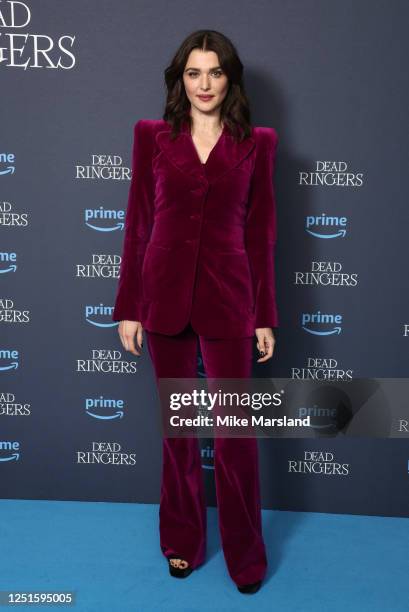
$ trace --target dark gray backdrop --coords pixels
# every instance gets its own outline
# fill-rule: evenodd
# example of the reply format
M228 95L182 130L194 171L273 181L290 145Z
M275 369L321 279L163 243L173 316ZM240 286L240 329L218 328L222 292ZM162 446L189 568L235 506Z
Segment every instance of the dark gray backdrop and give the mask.
M25 2L31 13L28 25L21 5L12 19L10 2L0 1L1 90L0 191L1 246L0 445L1 497L14 498L158 502L161 461L158 406L152 366L145 343L143 358L135 360L121 348L116 328L111 321L123 235L121 224L127 200L133 125L138 118L161 118L165 96L163 71L183 38L197 28L221 30L235 42L245 67L245 83L252 107L254 125L274 126L280 137L275 178L279 227L276 263L280 321L274 358L269 365L255 365L254 376L309 377L317 372L304 370L313 359L331 359L341 377L406 377L408 344L407 229L409 220L406 173L408 121L406 68L408 4L400 1L292 2L143 2L95 0L56 5L50 0ZM259 441L264 508L408 516L408 435L397 420L384 429L384 438L346 437L341 430L332 436ZM357 276L356 286L298 284L295 273L309 271L316 262L340 262L344 274ZM289 461L302 460L309 451L332 453L332 461L349 465L345 475L289 473ZM301 173L311 173L320 161L345 162L352 186L300 184ZM122 178L78 178L78 166L91 166L93 155L121 156ZM345 235L335 238L319 238L306 232L306 216L333 215L337 226L309 228L324 235L346 229ZM319 312L341 317L341 334L328 333L335 326L326 324L302 325L302 315ZM215 504L211 450L203 440L203 469L210 504ZM79 276L77 266L90 265L97 254L109 259L106 266ZM98 443L111 443L107 453L90 453ZM86 219L86 211L104 211L104 219ZM35 53L35 46L52 46L47 55ZM13 66L11 44L23 50L15 53ZM95 400L102 397L110 405L99 406ZM75 59L58 49L60 43Z

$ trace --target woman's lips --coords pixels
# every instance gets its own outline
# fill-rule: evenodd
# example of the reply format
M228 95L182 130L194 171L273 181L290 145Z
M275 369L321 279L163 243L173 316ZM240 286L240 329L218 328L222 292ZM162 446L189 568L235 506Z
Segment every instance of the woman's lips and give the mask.
M204 96L200 95L198 96L201 100L206 101L207 101L213 98L213 95L208 96Z

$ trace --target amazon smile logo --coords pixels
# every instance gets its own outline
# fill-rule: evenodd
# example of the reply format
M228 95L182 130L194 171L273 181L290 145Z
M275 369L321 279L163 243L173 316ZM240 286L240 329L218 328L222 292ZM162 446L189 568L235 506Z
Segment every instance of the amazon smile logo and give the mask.
M15 252L0 252L0 274L3 273L16 272L17 267L16 263L17 256Z
M19 442L15 441L14 442L8 441L0 441L0 462L18 461L20 457L20 449Z
M88 416L98 419L103 420L122 419L124 416L124 400L109 399L102 396L98 398L85 398L85 411Z
M125 210L116 210L106 209L101 205L98 209L85 209L84 214L84 222L87 227L94 231L105 232L122 231L124 228Z
M202 468L205 469L210 470L214 470L214 449L211 445L207 445L207 446L201 448L200 451L201 458L202 462Z
M15 159L15 155L12 153L0 153L0 175L14 174L15 170L15 164L14 166Z
M342 315L338 314L322 313L318 311L315 313L303 313L301 316L301 326L303 330L310 334L323 336L332 335L339 335L342 330ZM318 329L314 328L315 325L320 326Z
M298 418L303 418L310 417L310 423L307 427L314 430L318 433L329 435L335 434L340 431L344 431L347 425L351 422L354 412L351 399L346 393L345 388L341 388L324 383L317 386L309 391L305 400L305 404L297 407L296 414Z
M305 227L305 231L314 237L323 239L338 238L345 238L346 232L347 217L329 216L323 213L318 216L308 215L306 218Z
M102 303L97 306L91 305L85 305L85 318L87 323L94 326L101 328L108 328L117 326L119 322L112 322L112 318L113 306L104 306ZM109 322L97 321L93 320L93 317L105 317L111 320Z
M19 365L18 358L20 353L16 350L0 349L0 372L5 371L16 370Z

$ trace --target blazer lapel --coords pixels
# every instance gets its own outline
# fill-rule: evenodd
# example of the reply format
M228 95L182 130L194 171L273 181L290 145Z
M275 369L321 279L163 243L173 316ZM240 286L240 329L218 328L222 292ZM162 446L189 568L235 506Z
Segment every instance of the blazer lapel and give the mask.
M241 142L236 142L225 127L210 154L205 164L202 164L191 136L188 123L184 121L180 132L174 141L170 140L170 127L168 123L165 129L156 133L156 141L159 147L172 163L183 172L201 181L207 180L211 183L238 165L251 151L255 145L255 140L252 135Z

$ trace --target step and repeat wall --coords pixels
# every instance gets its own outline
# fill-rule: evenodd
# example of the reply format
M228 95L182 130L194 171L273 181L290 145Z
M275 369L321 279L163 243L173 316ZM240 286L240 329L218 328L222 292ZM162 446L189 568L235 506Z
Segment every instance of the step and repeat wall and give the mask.
M207 28L221 31L234 41L245 68L245 85L251 105L253 125L274 126L279 137L275 174L278 226L276 269L280 325L273 360L259 365L254 343L254 376L335 382L362 379L362 391L370 378L403 378L408 376L409 319L408 252L409 203L407 182L408 82L402 63L408 44L406 30L409 8L404 2L264 2L157 2L92 0L59 4L50 0L0 1L0 314L0 461L1 497L8 498L159 503L162 451L158 394L146 341L141 358L123 350L112 315L118 279L131 167L133 127L138 118L161 119L165 99L164 70L182 40L195 29ZM315 420L308 436L259 439L263 508L401 516L409 515L409 427L404 412L373 412L376 435L352 435L354 415L336 419L329 401L309 406ZM216 505L212 439L200 439L208 505ZM206 376L198 349L197 377Z

